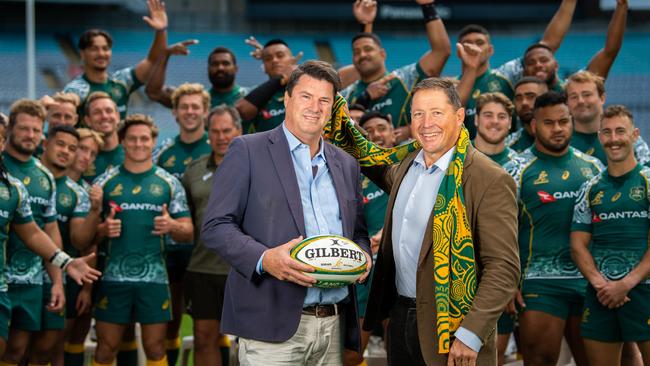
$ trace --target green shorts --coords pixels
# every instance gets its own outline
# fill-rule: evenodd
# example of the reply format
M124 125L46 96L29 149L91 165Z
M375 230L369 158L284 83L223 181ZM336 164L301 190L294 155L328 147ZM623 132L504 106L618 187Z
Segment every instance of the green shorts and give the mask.
M590 284L587 290L581 328L581 334L583 338L604 342L637 342L650 340L650 285L642 284L635 287L627 294L631 301L616 309L609 309L601 304L597 299L596 292Z
M522 311L539 311L564 319L574 316L581 316L584 303L584 296L587 282L583 279L553 279L549 280L524 280L522 286L522 294L526 306Z
M166 260L166 264L169 281L172 283L183 281L192 253L192 245L176 244L171 246L171 250L169 249L171 245L167 245Z
M73 319L78 316L77 312L76 305L77 298L80 292L82 287L76 283L77 282L71 279L72 278L67 278L65 286L66 305L66 309L65 313L66 315L66 319Z
M11 320L10 324L11 328L32 332L39 331L41 326L41 320L43 297L43 292L42 285L16 284L9 284L9 288L8 292L11 303Z
M512 333L514 329L515 321L515 317L516 316L503 312L498 320L497 327L497 334L504 335Z
M57 313L50 312L47 308L47 306L50 301L52 284L50 283L44 283L42 287L43 291L42 303L41 312L42 310L41 323L41 330L63 330L65 327L65 309Z
M10 321L11 317L11 302L7 291L2 291L0 294L0 338L4 339L6 343L8 338L9 326Z
M102 281L98 283L97 294L97 301L95 305L94 314L97 321L101 321L119 324L129 324L133 322L139 322L143 324L165 323L171 320L171 304L169 286L165 284L121 282L106 282Z

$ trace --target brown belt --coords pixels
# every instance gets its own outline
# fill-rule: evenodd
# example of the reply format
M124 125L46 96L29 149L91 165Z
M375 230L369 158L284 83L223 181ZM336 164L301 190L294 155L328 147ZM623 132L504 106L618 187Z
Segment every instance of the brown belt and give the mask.
M315 305L304 307L302 310L302 314L306 315L310 315L314 316L318 318L327 317L336 315L340 312L340 308L338 304L327 304L323 305Z

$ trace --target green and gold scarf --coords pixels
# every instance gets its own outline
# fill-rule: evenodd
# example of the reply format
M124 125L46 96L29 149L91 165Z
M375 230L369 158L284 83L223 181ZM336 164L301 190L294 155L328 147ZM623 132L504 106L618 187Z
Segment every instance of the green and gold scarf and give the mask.
M461 181L463 166L469 143L469 133L464 127L460 135L453 158L440 186L434 207L433 234L434 268L436 311L436 327L439 353L449 353L450 337L458 328L471 307L477 286L473 242L469 222L466 214ZM356 158L361 166L389 165L401 161L411 152L421 147L418 141L388 149L384 149L369 141L356 129L350 118L345 99L338 94L332 110L331 119L325 127L323 136L332 143Z

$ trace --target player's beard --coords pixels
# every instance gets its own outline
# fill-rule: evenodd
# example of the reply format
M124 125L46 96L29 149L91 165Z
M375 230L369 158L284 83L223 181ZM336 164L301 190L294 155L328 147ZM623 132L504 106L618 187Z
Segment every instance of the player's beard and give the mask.
M235 74L221 73L215 73L209 75L209 79L214 89L225 89L230 87L234 84L235 78Z
M544 137L538 136L537 137L541 144L543 146L548 150L555 153L560 153L564 151L568 146L570 142L570 137L572 136L568 136L562 143L555 143L550 139L546 140Z
M31 155L35 152L37 144L34 145L36 146L32 149L24 147L15 140L15 137L11 136L9 140L9 143L13 148L15 150L21 154L26 155Z

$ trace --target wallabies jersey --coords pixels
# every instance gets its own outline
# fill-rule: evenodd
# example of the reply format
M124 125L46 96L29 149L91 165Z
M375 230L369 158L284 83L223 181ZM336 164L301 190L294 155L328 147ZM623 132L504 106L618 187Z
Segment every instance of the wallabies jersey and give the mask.
M82 178L89 182L91 182L100 175L109 169L113 167L121 164L124 160L124 151L122 145L118 144L116 148L112 150L108 151L99 151L96 158L94 163L89 166L86 172L85 171Z
M56 221L56 183L51 173L42 163L33 157L25 162L16 159L4 151L3 158L8 172L23 184L28 192L29 202L33 218L36 223L41 229L47 224ZM7 248L7 279L10 284L31 284L38 285L42 284L42 258L27 248L15 232L10 232Z
M153 162L177 178L181 179L188 165L193 161L198 159L203 156L211 154L212 150L208 140L207 132L202 138L192 143L186 143L182 142L179 135L174 138L169 138L164 140L161 145L156 148L153 153Z
M518 239L522 264L522 276L523 280L536 279L560 279L583 278L570 256L570 233L574 204L583 183L601 172L602 166L599 161L570 147L567 153L558 157L545 154L539 151L533 146L515 158L504 167L513 177L517 186L517 196L520 210Z
M644 167L639 164L631 171L619 177L610 176L606 170L582 185L579 198L575 206L571 231L580 231L592 233L591 253L598 269L604 276L613 281L619 280L626 276L641 260L648 248L649 208L648 192L650 177L650 168ZM650 283L647 279L644 283Z
M113 282L130 282L167 284L168 280L164 256L164 236L154 234L154 218L163 214L163 205L167 206L171 218L190 217L185 192L177 178L155 165L148 171L141 173L131 173L121 165L108 170L94 181L103 189L103 213L108 216L112 208L116 211L115 218L122 221L120 237L107 239L103 245L102 251L107 255L102 281Z
M65 175L56 179L56 189L57 193L56 202L57 218L59 229L63 243L64 251L74 257L79 256L79 251L72 245L70 237L70 220L74 218L85 218L88 214L90 210L90 203L89 196L85 189Z

